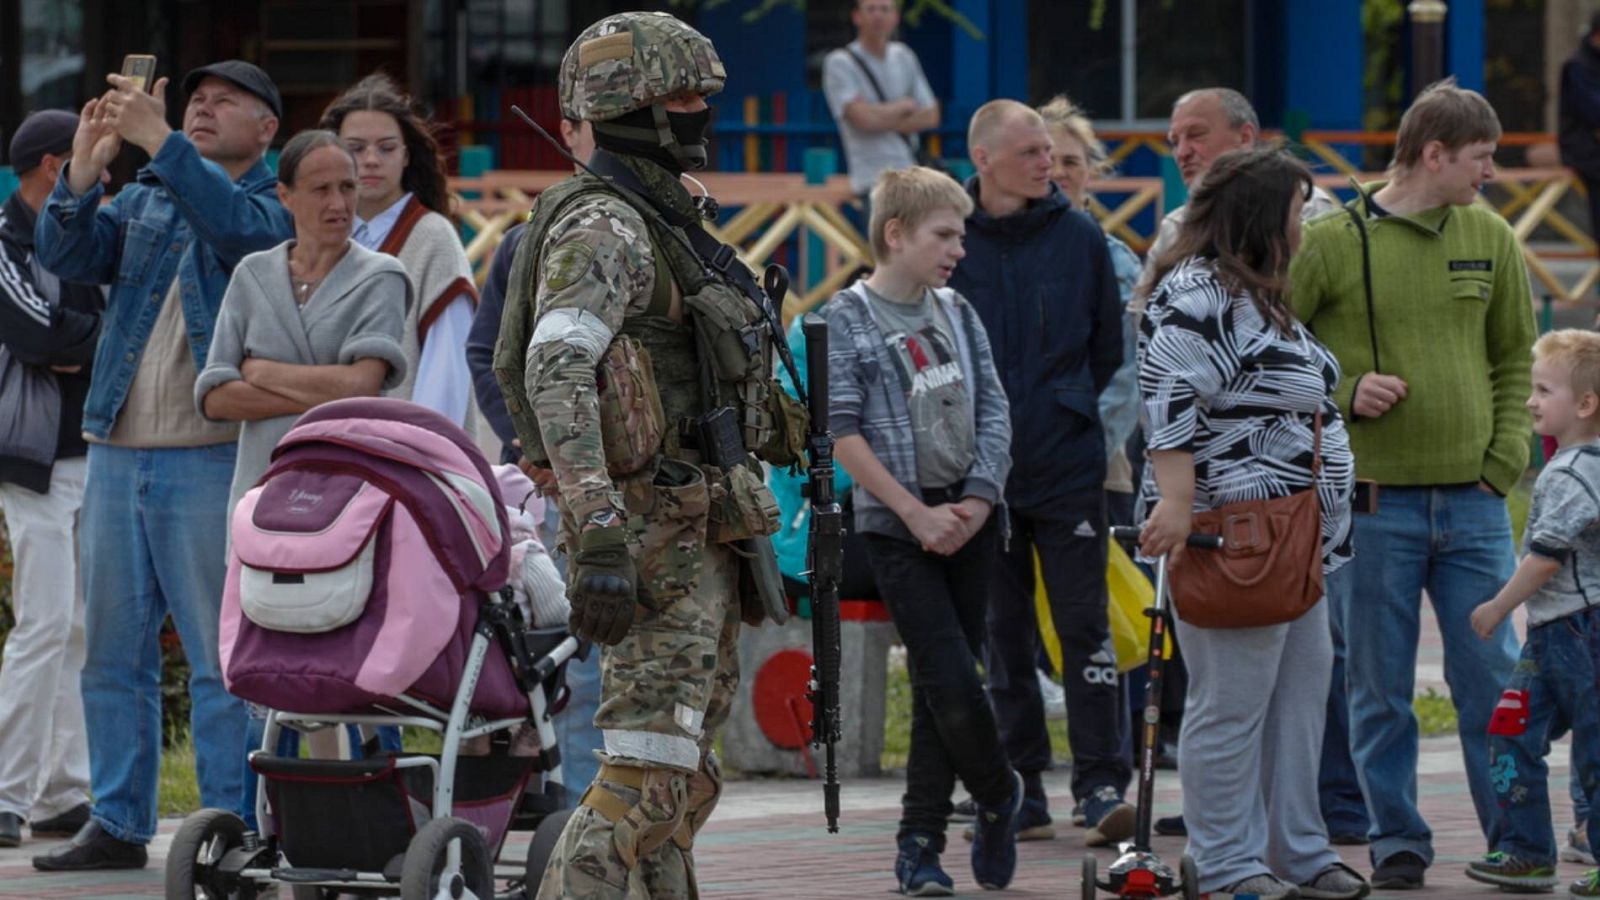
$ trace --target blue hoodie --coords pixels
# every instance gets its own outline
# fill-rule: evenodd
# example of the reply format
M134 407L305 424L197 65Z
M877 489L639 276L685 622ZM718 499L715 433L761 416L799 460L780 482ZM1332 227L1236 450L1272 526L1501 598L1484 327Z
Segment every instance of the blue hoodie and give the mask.
M996 366L1009 400L1014 432L1011 445L1012 467L1006 487L1006 502L1022 514L1070 496L1100 491L1106 475L1106 454L1097 401L1123 360L1121 310L1116 275L1103 232L1089 216L1073 209L1065 195L1052 183L1049 194L1011 215L995 217L982 210L976 176L966 183L976 208L967 220L966 253L949 282L977 311L990 338Z

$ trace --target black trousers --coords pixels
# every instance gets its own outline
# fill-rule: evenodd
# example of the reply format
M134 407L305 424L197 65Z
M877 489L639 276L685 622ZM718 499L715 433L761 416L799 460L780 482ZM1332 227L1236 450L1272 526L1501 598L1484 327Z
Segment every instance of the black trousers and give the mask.
M1010 546L1002 552L990 595L988 669L989 685L1009 760L1034 788L1038 780L1030 776L1049 767L1052 757L1035 662L1041 642L1035 608L1034 551L1036 547L1053 620L1062 651L1069 740L1073 761L1072 792L1080 800L1104 785L1125 791L1132 773L1124 745L1127 728L1114 651L1110 642L1105 574L1107 531L1104 494L1099 489L1052 503L1048 508L1010 511Z
M916 543L876 534L864 536L881 597L895 623L907 653L912 702L907 781L897 839L915 831L932 835L937 849L943 852L946 821L952 810L951 797L958 776L980 804L1003 804L1011 795L1013 783L993 712L977 668L983 649L986 599L997 547L997 528L992 518L968 543L949 558L924 551ZM930 504L948 500L930 497Z

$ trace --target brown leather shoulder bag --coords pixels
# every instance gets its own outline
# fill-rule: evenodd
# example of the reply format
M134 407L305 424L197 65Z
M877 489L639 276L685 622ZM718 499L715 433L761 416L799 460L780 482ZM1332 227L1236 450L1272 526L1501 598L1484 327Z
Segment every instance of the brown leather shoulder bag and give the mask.
M1218 551L1194 550L1187 553L1171 584L1177 616L1190 625L1207 628L1241 628L1266 626L1292 621L1313 607L1324 594L1320 505L1316 483L1321 471L1322 412L1315 414L1312 470L1313 483L1311 488L1275 499L1241 501L1193 515L1193 532L1222 536L1225 545Z

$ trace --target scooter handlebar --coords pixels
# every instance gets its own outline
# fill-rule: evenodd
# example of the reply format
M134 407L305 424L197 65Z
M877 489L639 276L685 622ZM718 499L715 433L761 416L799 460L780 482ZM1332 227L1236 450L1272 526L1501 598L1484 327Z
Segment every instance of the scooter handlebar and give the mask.
M1191 533L1186 540L1187 546L1195 549L1218 550L1225 546L1222 536L1197 533ZM1141 531L1141 527L1125 526L1113 526L1110 530L1111 538L1125 544L1133 545L1138 543Z

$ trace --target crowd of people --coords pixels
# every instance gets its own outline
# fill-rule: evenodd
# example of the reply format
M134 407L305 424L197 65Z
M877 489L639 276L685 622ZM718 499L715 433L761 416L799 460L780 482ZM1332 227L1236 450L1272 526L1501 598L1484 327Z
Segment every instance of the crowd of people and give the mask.
M1190 198L1167 216L1145 261L1086 214L1106 154L1085 113L1060 96L1036 109L1002 98L979 107L966 127L973 176L964 185L931 166L918 140L942 115L889 0L856 0L857 40L827 57L823 78L875 258L873 270L826 302L831 428L853 526L843 565L848 592L882 599L908 652L912 732L893 874L903 894L949 894L947 823L966 819L974 881L998 890L1014 878L1017 842L1057 836L1042 774L1053 765L1040 672L1045 628L1054 630L1073 762L1070 818L1094 847L1132 835L1130 698L1140 676L1119 673L1107 608L1108 526L1140 523L1143 558L1169 557L1178 583L1223 571L1184 541L1207 522L1307 587L1308 605L1263 621L1252 592L1224 595L1221 626L1179 599L1175 632L1186 675L1176 747L1184 810L1157 830L1187 835L1204 893L1346 899L1425 885L1433 836L1417 807L1417 724L1411 708L1423 593L1438 617L1465 765L1486 850L1467 875L1513 891L1554 887L1556 856L1589 860L1600 826L1587 812L1600 785L1600 631L1588 595L1600 547L1600 333L1564 331L1537 338L1516 235L1475 198L1492 174L1501 124L1485 98L1446 80L1423 91L1403 116L1389 174L1341 204L1289 153L1265 142L1249 99L1228 88L1198 87L1174 103L1168 137ZM470 429L480 415L550 496L566 552L573 631L605 645L606 665L573 663L563 756L587 790L560 839L541 896L693 893L692 842L722 792L713 736L732 703L740 622L761 622L761 558L745 542L772 539L788 590L805 593L804 502L782 471L795 462L768 324L751 318L761 287L718 252L680 175L706 165L707 98L728 78L709 40L667 14L628 13L588 27L561 63L561 140L592 168L551 189L499 248L480 298L450 216L444 164L427 120L385 75L361 79L265 166L283 109L273 80L253 64L229 59L186 74L182 129L168 126L165 78L149 92L120 75L81 111L32 114L10 143L21 186L0 211L0 414L0 496L16 559L16 618L0 672L0 846L68 836L33 864L46 871L141 867L154 832L161 737L159 627L170 614L191 663L192 734L202 803L251 819L262 716L224 690L216 652L230 512L301 412L345 396L399 395ZM1542 758L1563 730L1573 738L1575 826L1557 848ZM1558 451L1539 475L1519 566L1505 498L1527 468L1530 431L1553 437ZM1266 506L1308 500L1322 538L1302 560L1269 552L1286 536ZM632 376L656 397L625 434L606 427L608 382ZM151 161L107 203L107 168L131 142ZM1370 844L1371 881L1340 861L1335 844ZM1520 652L1509 614L1526 605L1529 637ZM1569 890L1600 897L1600 869Z

